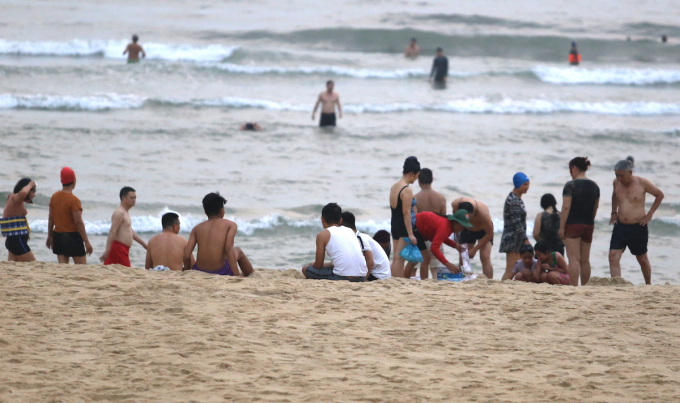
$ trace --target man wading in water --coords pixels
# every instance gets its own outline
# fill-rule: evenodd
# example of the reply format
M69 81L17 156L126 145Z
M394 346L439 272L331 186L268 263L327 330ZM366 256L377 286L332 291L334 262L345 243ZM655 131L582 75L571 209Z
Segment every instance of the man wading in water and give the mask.
M334 82L330 79L326 84L327 90L321 93L320 93L313 110L312 120L315 120L315 115L320 103L322 106L319 127L336 126L335 106L337 105L339 118L342 118L342 109L339 98L339 94L334 91Z

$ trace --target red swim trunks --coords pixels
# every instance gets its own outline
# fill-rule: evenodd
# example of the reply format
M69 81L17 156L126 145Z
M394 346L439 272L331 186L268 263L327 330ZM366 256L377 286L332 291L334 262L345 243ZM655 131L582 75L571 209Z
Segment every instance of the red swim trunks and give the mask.
M111 248L107 258L104 263L104 265L120 264L124 266L131 267L131 264L129 258L129 251L130 247L119 242L114 240L111 245Z

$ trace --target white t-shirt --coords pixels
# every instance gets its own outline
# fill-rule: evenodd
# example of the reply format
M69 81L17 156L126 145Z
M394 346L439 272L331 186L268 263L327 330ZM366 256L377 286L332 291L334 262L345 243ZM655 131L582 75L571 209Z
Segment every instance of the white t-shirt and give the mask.
M371 270L371 274L375 277L382 280L387 279L391 277L391 272L389 259L383 248L381 247L379 243L366 234L357 231L357 236L360 236L363 242L363 247L362 251L371 251L373 255L374 265L373 269Z
M355 233L352 229L345 227L331 226L327 228L331 235L330 239L325 249L330 259L333 266L333 274L340 276L355 277L366 276L368 271L364 257L360 247L360 244Z

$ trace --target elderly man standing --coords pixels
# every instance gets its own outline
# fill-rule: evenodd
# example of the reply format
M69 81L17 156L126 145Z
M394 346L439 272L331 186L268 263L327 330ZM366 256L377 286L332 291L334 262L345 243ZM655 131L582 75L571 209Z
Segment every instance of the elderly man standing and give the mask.
M614 224L610 245L609 257L611 277L621 277L620 259L626 247L635 255L642 271L646 284L651 284L651 265L647 257L648 233L648 224L664 198L664 193L652 184L649 180L632 174L634 160L632 156L620 161L614 167L616 178L613 182L612 205L612 211L610 225ZM647 192L656 198L649 212L645 212L645 197Z

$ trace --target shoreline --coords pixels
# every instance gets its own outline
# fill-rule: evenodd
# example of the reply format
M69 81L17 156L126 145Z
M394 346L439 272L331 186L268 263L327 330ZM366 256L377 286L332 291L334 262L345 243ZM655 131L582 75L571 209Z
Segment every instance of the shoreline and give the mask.
M610 286L569 287L475 279L467 284L395 279L365 283L297 280L294 270L256 270L260 278L229 278L197 272L155 272L117 266L64 266L38 262L27 264L1 263L0 310L0 364L0 400L25 402L85 400L150 401L182 402L187 401L389 401L476 400L541 402L546 401L673 401L680 383L680 351L671 343L680 336L679 285L632 286L608 279L596 280Z

